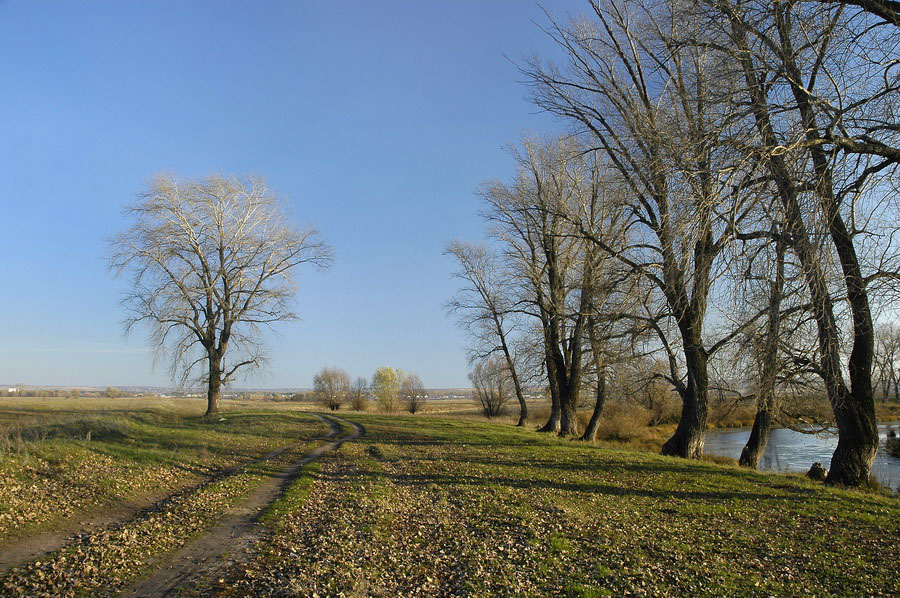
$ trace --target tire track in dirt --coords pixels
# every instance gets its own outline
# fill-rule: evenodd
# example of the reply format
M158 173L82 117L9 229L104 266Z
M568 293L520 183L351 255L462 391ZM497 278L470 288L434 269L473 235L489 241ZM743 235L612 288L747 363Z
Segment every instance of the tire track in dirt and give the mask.
M329 432L280 447L261 456L226 468L206 476L198 483L191 484L172 492L150 495L128 502L115 503L94 514L78 517L73 521L65 523L59 528L6 543L0 547L0 575L15 567L45 556L77 541L84 536L97 533L103 530L120 526L149 512L165 510L173 498L192 493L234 474L251 465L272 459L287 451L312 441L330 439L340 433L340 428L335 429L333 423L317 414L312 413L308 414L327 424L331 428Z
M232 509L212 528L185 546L167 560L150 576L131 585L122 595L127 597L160 598L173 595L186 583L200 579L214 580L219 572L223 572L235 562L246 558L248 551L263 534L257 519L265 509L281 496L303 466L340 447L344 442L358 438L365 434L364 426L333 416L329 416L326 420L333 429L332 438L341 433L343 424L349 427L349 433L312 450L288 468L273 474L255 489L250 497ZM224 553L229 555L228 560L220 558Z

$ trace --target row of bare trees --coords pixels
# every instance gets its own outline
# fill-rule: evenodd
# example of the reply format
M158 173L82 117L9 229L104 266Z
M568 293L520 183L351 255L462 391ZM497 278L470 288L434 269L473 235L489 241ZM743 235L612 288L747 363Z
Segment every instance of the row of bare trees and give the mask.
M315 400L334 412L347 403L355 411L365 411L369 408L370 399L374 399L381 410L391 413L397 411L402 405L405 410L414 414L421 410L427 398L427 393L418 375L389 367L379 367L373 376L371 384L363 377L358 377L353 383L345 370L337 367L324 367L314 376L313 389Z
M488 182L481 190L492 238L484 244L452 243L447 250L458 261L462 288L449 306L473 334L472 361L503 373L495 382L509 381L519 400L523 426L527 409L521 388L538 380L549 388L552 412L542 430L568 435L579 434L576 406L588 379L596 390L593 416L584 437L590 438L602 413L607 377L637 359L655 358L666 366L647 372L647 380L665 380L681 399L680 422L662 453L694 459L702 455L711 391L743 394L757 401L757 419L740 462L756 467L785 397L820 392L827 396L839 436L827 482L851 485L866 483L877 448L873 367L885 388L898 378L891 344L876 348L876 318L889 317L898 279L896 203L900 96L900 36L894 3L736 0L603 0L587 3L590 15L546 28L566 57L561 65L534 58L521 65L536 104L572 125L566 136L528 139L513 153L518 166L510 182Z

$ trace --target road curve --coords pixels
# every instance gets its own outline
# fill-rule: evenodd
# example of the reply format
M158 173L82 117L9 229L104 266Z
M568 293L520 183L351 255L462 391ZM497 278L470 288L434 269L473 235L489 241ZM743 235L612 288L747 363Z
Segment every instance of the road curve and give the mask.
M17 566L42 557L75 542L82 536L121 525L147 512L165 509L173 497L194 492L203 487L240 471L248 466L274 458L287 451L311 441L331 439L341 432L340 426L316 413L308 413L330 426L329 432L279 447L259 457L225 468L203 477L201 481L186 485L174 491L170 490L129 502L109 505L101 511L90 514L77 514L69 521L52 530L18 539L11 539L0 547L0 575Z
M250 497L224 515L214 527L180 549L157 570L124 591L121 596L149 598L161 598L174 595L185 583L202 578L213 578L229 564L221 556L227 553L231 561L240 558L261 535L258 519L262 512L281 495L303 466L340 447L344 442L358 438L365 434L365 427L332 415L311 414L329 424L333 430L329 437L335 439L310 451L289 467L270 476L254 490ZM348 426L350 432L342 435L342 424Z

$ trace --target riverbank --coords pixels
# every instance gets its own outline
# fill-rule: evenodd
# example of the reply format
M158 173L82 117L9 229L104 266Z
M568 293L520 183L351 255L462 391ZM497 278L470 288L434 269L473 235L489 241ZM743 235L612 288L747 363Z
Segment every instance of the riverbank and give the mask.
M798 476L773 475L710 463L668 458L644 452L574 442L508 426L442 418L347 414L342 416L364 424L368 433L360 442L346 446L303 485L308 498L271 527L271 538L249 561L233 568L212 593L207 587L195 595L275 596L292 587L299 595L536 595L559 596L647 595L651 596L890 595L900 584L896 538L900 532L900 501L885 496L825 487Z
M899 585L900 500L868 492L833 489L798 476L767 474L705 461L688 461L606 444L581 443L504 424L426 416L374 415L340 411L341 418L364 425L367 433L303 472L258 527L259 542L239 557L213 558L225 570L181 592L184 596L307 595L542 595L555 596L650 595L887 595ZM41 456L43 443L63 443L87 454L127 459L129 471L140 477L141 458L163 467L182 467L233 452L249 457L265 446L321 433L317 424L294 404L232 405L216 420L201 419L202 405L183 404L197 413L136 410L136 404L120 403L122 412L92 411L86 402L78 414L46 412L70 404L38 404L38 414L22 406L1 413L5 422L36 414L40 420L66 422L63 428L83 436L69 439L36 436L22 452L3 456L6 468ZM280 464L268 461L240 474L213 479L123 523L71 538L70 545L10 572L0 583L0 595L29 595L51 574L63 584L88 579L92 595L111 595L147 571L147 554L169 554L214 524ZM89 480L79 461L60 462L55 474ZM130 421L113 436L101 423L108 419ZM177 440L195 442L168 453L161 448ZM23 541L37 529L18 526L14 535ZM103 434L84 439L84 421ZM119 479L103 471L98 484ZM204 507L204 517L196 517L196 503Z

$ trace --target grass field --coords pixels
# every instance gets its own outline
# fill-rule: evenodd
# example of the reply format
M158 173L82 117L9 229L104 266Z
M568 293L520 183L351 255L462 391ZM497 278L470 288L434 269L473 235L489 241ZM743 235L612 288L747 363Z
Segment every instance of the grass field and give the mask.
M258 456L278 446L327 431L326 425L301 412L267 410L236 402L228 402L222 416L211 419L201 418L204 401L127 399L3 399L0 408L0 542L7 537L51 528L60 521L121 502L166 494L236 464Z
M900 584L900 500L883 495L827 488L798 476L758 473L716 463L683 461L610 445L586 445L500 424L435 416L393 416L339 412L342 418L365 425L366 434L303 468L284 494L260 514L264 532L243 559L225 558L215 575L186 581L178 595L265 596L473 596L734 595L894 595ZM36 439L0 457L4 479L27 480L41 488L44 474L76 487L67 471L88 471L95 461L109 464L100 476L81 474L78 483L104 489L104 501L118 496L113 479L130 493L146 490L145 475L198 476L328 429L290 403L251 405L228 402L223 422L199 419L199 403L145 404L119 402L117 411L81 403L78 410L60 411L60 403L23 403L0 411L5 426L17 425ZM0 594L35 595L49 588L48 595L114 595L150 571L153 561L198 537L257 484L271 463L177 494L172 506L99 532L0 576ZM121 435L102 432L85 441L84 420L102 431L104 420L119 421ZM15 536L60 524L60 517L12 529ZM5 483L0 489L7 513L25 507L12 507ZM307 449L306 445L282 456L286 463ZM71 512L90 512L91 504L76 504Z
M632 594L660 595L891 595L900 585L896 567L900 553L900 502L894 498L826 488L798 477L762 474L710 463L698 463L556 439L513 428L432 418L353 416L369 430L362 442L346 445L337 457L323 463L304 503L278 520L272 536L245 572L237 572L219 588L226 595L322 595L533 595L592 596Z

